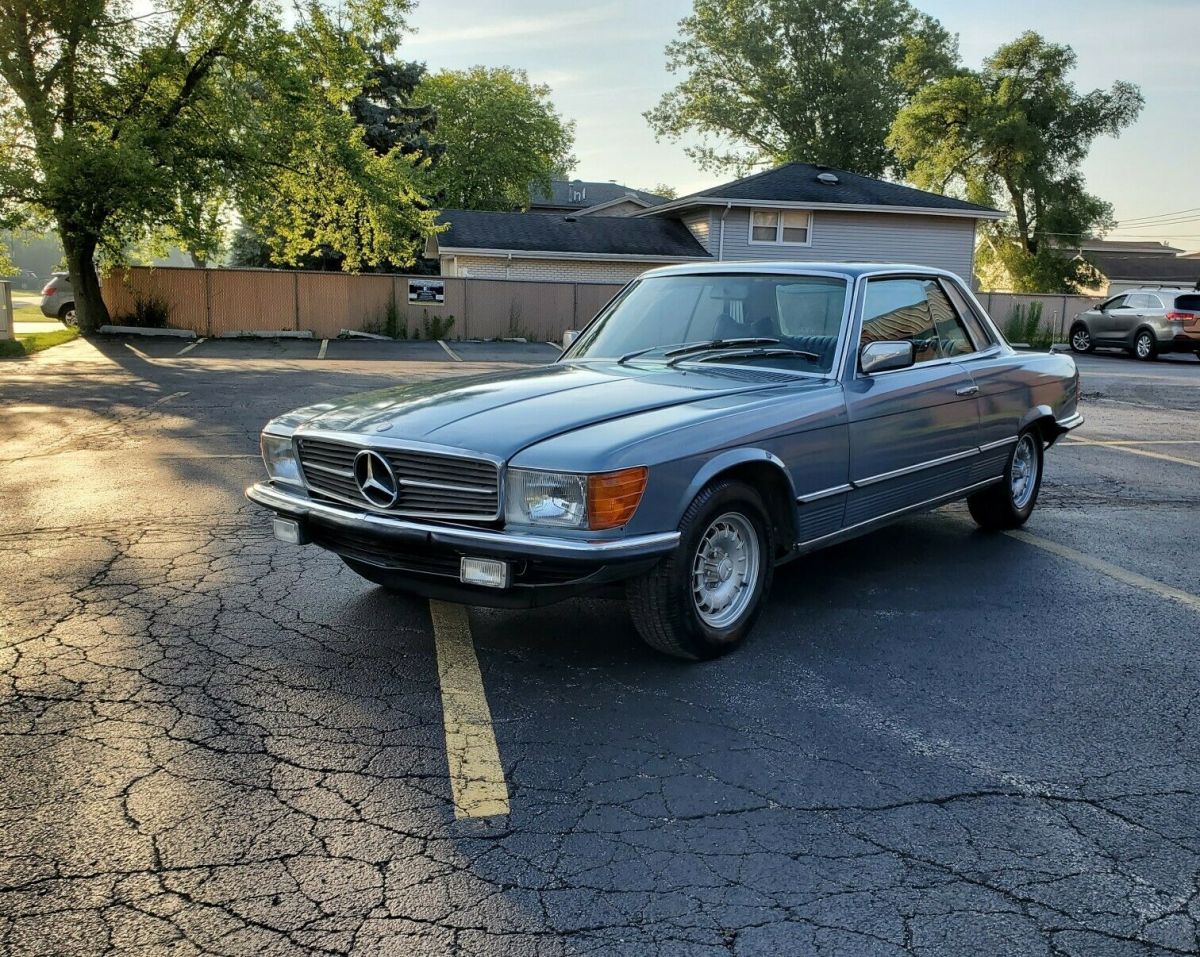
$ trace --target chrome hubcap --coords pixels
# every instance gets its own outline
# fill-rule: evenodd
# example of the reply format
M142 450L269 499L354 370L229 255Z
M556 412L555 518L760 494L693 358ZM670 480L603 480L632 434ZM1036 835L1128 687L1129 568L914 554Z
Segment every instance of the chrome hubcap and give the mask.
M1075 332L1072 338L1072 343L1077 350L1082 351L1086 351L1090 344L1090 336L1086 331L1081 329Z
M1013 505L1019 510L1025 507L1033 495L1036 479L1037 456L1033 438L1029 435L1025 435L1020 438L1014 453L1010 474L1010 487Z
M1143 334L1137 338L1136 348L1138 356L1144 358L1150 354L1151 348L1151 343L1149 335Z
M760 568L760 549L758 536L749 520L739 513L731 512L717 517L704 532L694 559L692 579L693 602L700 618L711 627L724 628L736 623L750 605Z

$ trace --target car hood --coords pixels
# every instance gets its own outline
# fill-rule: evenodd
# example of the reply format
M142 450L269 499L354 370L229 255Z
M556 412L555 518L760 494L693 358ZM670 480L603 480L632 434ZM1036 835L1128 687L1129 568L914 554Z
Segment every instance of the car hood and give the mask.
M709 369L593 364L558 363L532 369L418 383L356 395L342 401L299 409L274 421L283 428L297 427L298 432L333 431L385 436L390 440L409 440L490 454L506 459L527 446L593 424L643 412L707 400L719 396L749 395L797 379L778 371L714 367Z

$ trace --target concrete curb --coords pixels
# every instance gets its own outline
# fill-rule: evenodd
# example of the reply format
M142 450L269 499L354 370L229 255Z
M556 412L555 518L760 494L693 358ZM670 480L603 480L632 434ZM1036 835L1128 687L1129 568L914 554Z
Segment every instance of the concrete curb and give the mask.
M134 335L194 339L198 336L194 331L181 329L142 327L115 325L101 325L97 331L102 334L125 335Z
M366 332L357 330L341 329L338 334L338 338L345 339L358 339L377 340L392 341L390 337L383 335Z
M285 330L276 331L268 330L239 330L219 333L216 338L228 339L233 338L277 338L300 339L314 339L313 333L308 330L299 331Z

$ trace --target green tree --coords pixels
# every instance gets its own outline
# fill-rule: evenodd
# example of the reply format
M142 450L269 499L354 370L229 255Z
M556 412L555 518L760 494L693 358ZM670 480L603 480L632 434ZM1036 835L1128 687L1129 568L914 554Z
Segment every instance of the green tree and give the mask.
M428 159L405 154L403 145L378 153L358 119L386 101L388 76L372 72L399 44L410 0L303 0L295 5L295 27L281 28L274 0L156 0L148 5L119 0L0 0L0 227L45 220L53 224L63 244L82 326L86 331L107 320L95 264L97 256L120 261L126 249L152 241L178 241L201 261L220 249L231 204L275 225L279 256L297 257L314 248L339 249L349 269L385 256L411 256L420 245L412 234L433 229L432 216L416 189L417 167ZM400 129L413 116L374 117Z
M571 152L574 136L574 122L564 121L552 106L549 86L531 83L523 69L474 67L468 70L439 72L422 81L418 95L428 101L437 113L437 137L446 150L430 174L431 190L441 206L453 208L510 210L528 208L531 193L549 192L552 176L563 174L575 164Z
M107 320L94 261L99 250L114 253L147 229L177 221L182 189L203 193L225 180L238 158L258 143L247 77L270 60L273 17L253 0L216 4L184 0L136 14L131 4L116 0L0 0L0 144L0 218L12 225L44 219L52 222L61 240L75 292L80 324L86 330Z
M902 0L695 0L693 13L680 22L681 36L666 47L668 70L687 76L644 115L659 138L675 139L701 133L702 143L686 150L705 169L745 172L753 166L796 160L825 164L869 175L883 175L895 165L886 138L895 115L913 93L932 78L947 73L957 61L956 41L938 23Z
M983 226L979 257L980 271L989 280L1002 275L1018 291L1074 290L1094 277L1093 269L1068 251L1085 237L1112 226L1111 206L1087 191L1079 167L1097 136L1115 136L1136 119L1144 102L1135 85L1118 81L1109 89L1080 93L1068 77L1077 60L1071 47L1051 43L1029 31L988 58L979 72L968 71L928 84L897 117L889 141L916 185L942 192L954 190L973 202L1009 208L1012 218Z
M409 8L408 0L376 1L372 15L354 19L355 3L330 9L314 0L297 9L297 21L280 52L285 69L278 86L262 105L271 140L279 149L268 170L241 193L238 204L245 226L268 247L273 264L354 271L385 265L406 266L415 261L426 236L435 230L434 213L422 192L426 171L439 151L429 140L435 121L431 108L410 104L423 67L394 60L402 32L401 17Z

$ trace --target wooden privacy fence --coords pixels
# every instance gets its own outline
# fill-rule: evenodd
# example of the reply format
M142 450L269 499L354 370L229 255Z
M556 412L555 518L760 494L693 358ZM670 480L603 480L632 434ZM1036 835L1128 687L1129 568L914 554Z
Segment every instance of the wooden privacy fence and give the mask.
M977 292L976 295L996 324L1003 330L1015 306L1023 304L1026 308L1031 304L1039 301L1042 305L1042 327L1052 332L1058 340L1065 341L1071 323L1077 315L1102 300L1096 297L1067 294L1023 294L1003 292Z
M309 331L317 338L335 338L342 329L384 332L389 305L395 303L399 329L424 338L426 321L454 318L453 325L442 337L452 339L522 337L534 340L560 341L564 330L581 328L622 288L620 284L548 282L373 274L353 275L336 273L251 269L196 269L181 267L131 267L113 270L103 281L103 296L114 322L134 313L140 303L157 301L166 306L169 327L189 329L203 336L233 335L242 332ZM444 282L445 302L436 304L409 302L409 280Z
M291 271L256 269L199 269L176 267L132 267L113 271L103 280L103 297L115 321L134 312L139 302L159 300L167 307L168 325L209 336L242 332L307 331L320 338L336 337L342 329L383 331L389 304L395 302L398 324L410 336L425 335L424 320L453 317L454 323L442 337L455 339L520 337L558 342L566 329L580 329L622 288L620 284L537 281ZM1074 317L1097 301L1094 297L1059 294L1023 294L980 291L977 296L1001 329L1016 304L1043 303L1043 326L1064 339ZM409 280L436 280L444 283L445 298L442 304L409 303Z

